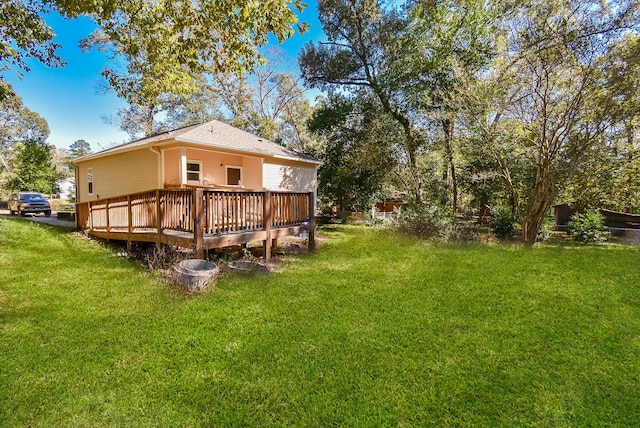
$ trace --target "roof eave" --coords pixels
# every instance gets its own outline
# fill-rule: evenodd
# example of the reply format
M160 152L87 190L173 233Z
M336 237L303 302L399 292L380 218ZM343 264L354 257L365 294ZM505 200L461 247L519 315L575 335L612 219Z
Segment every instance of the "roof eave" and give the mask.
M71 161L71 165L75 166L79 163L113 155L125 153L142 149L150 148L156 144L144 143L144 144L132 146L125 146L108 150L93 154L91 154L75 159Z
M208 148L213 148L221 150L229 150L238 153L256 156L270 157L278 159L287 160L318 165L323 163L320 161L308 159L301 157L289 156L273 154L266 152L244 150L224 145L220 145L209 142L204 142L187 138L176 137L174 141L199 145Z
M288 160L314 164L319 166L323 164L323 162L319 160L302 158L300 157L292 157L281 155L268 155L271 157L278 159Z
M84 156L71 161L71 165L76 166L81 163L105 157L134 151L144 149L149 149L158 146L170 144L177 142L197 145L203 148L225 150L248 155L267 157L284 160L313 164L319 166L324 163L318 160L301 157L282 155L265 152L244 150L224 145L219 145L208 142L204 142L197 140L177 136L163 140L150 142L137 145L126 145L97 153Z

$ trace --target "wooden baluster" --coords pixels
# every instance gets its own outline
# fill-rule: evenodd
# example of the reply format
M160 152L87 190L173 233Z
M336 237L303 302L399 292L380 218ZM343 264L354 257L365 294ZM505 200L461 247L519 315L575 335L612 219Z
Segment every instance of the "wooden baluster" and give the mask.
M131 197L129 194L127 197L127 219L128 241L128 247L130 251L131 236L132 232L133 232L132 213Z
M160 190L156 190L155 194L156 210L156 216L154 225L157 230L157 237L156 237L158 248L159 248L161 244L162 232L162 221L161 223L162 216L161 207L160 194Z
M204 213L203 198L203 189L199 188L193 189L193 225L194 247L194 257L200 259L203 255L203 222L202 222Z
M263 242L263 254L266 260L271 259L271 223L273 220L272 215L273 215L271 207L271 192L266 190L263 194L263 217L265 226L266 236Z

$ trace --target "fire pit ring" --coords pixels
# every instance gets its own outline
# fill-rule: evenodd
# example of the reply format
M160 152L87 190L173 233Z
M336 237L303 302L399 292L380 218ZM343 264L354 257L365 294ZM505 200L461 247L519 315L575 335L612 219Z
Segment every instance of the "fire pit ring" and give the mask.
M199 291L207 287L209 284L219 272L217 265L209 261L201 259L191 259L187 260L183 260L174 267L174 279L190 291Z

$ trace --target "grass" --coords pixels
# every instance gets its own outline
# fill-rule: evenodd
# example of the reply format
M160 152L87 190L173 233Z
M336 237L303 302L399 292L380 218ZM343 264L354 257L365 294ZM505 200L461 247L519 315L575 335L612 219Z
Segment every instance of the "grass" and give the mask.
M316 254L297 257L274 274L252 277L243 276L222 278L210 292L190 297L159 280L136 264L113 256L110 249L70 233L18 219L0 220L0 425L5 426L368 426L636 426L640 418L640 250L621 246L588 247L568 245L544 246L530 250L517 245L463 246L426 243L376 230L350 226L329 226L319 233L327 240Z

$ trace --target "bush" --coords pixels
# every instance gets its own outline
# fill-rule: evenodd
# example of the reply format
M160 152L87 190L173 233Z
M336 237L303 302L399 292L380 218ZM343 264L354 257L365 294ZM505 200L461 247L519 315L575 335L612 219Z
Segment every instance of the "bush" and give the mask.
M511 236L513 232L515 225L516 221L514 217L510 208L505 206L499 206L491 210L491 215L490 226L494 234L499 237L503 238Z
M545 218L542 223L537 233L536 242L544 242L548 241L552 234L554 226L554 221L548 218Z
M584 244L597 243L606 241L608 235L608 231L604 224L604 217L601 213L594 211L589 211L589 212L582 214L577 213L571 216L568 226L569 233L575 240Z
M395 227L400 231L407 234L417 236L421 238L428 238L447 239L453 228L453 216L449 210L438 207L422 205L416 206L405 206L402 210L398 211L394 223Z

